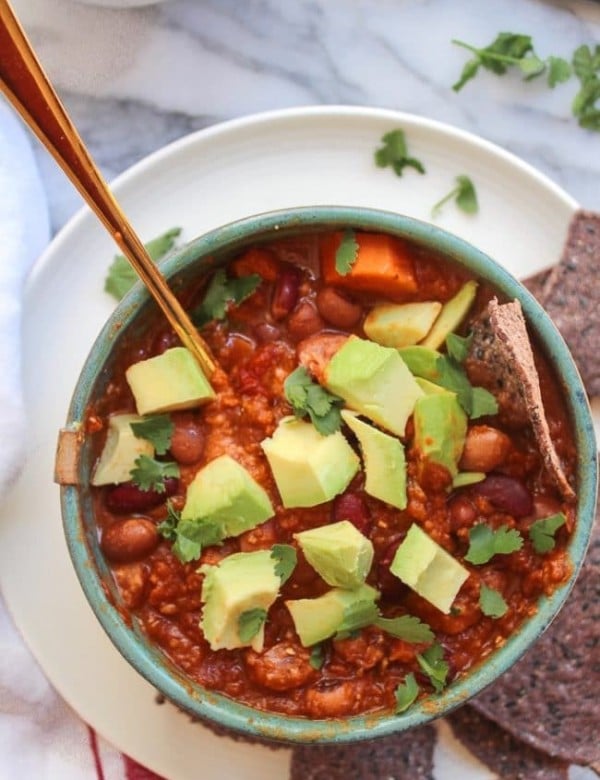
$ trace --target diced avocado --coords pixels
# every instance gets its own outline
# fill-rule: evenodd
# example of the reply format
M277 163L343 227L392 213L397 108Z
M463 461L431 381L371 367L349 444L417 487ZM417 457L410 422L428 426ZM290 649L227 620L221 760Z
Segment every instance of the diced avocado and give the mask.
M422 345L434 349L438 349L444 342L449 333L453 332L460 324L467 314L475 298L478 285L476 281L472 280L465 283L463 287L448 301L444 304L441 311L430 332L422 341Z
M182 520L194 520L200 523L204 522L220 526L222 530L222 538L236 536L257 526L273 516L274 511L267 493L252 477L244 467L228 455L222 455L211 461L198 471L187 489L186 501L181 514Z
M373 341L384 346L400 348L405 346L417 344L428 334L442 308L442 304L435 301L398 304L379 304L373 307L365 319L363 326L366 335Z
M285 603L292 617L298 635L303 646L308 647L326 639L334 635L342 624L346 610L359 602L366 601L374 602L380 594L375 589L368 585L362 585L353 590L335 588L321 596L313 599L288 600Z
M469 571L432 539L417 525L413 524L397 550L390 566L390 572L421 596L447 615L459 590L469 575Z
M443 393L452 392L441 386L421 377L415 377L415 381L426 395L439 394Z
M458 473L458 462L461 456L465 441L467 429L467 417L453 392L425 396L416 402L414 412L414 444L425 460L444 466L453 477Z
M415 403L423 394L397 350L379 345L352 335L334 355L325 368L324 383L329 390L343 398L349 407L399 436L404 434L406 423L414 408Z
M485 472L460 472L453 478L452 485L453 488L458 488L463 487L483 481L486 477Z
M138 413L142 415L153 413L194 408L216 397L214 391L191 352L183 347L174 347L157 356L133 364L126 371L126 378L135 399Z
M202 598L204 605L200 626L213 651L221 649L232 649L250 645L256 652L262 651L264 640L264 621L255 634L245 641L240 636L240 618L252 610L262 610L266 613L277 597L281 581L275 572L276 561L271 557L271 550L231 554L216 565L202 565L199 570L204 574L202 590Z
M308 562L329 585L340 588L353 589L363 584L371 566L374 552L372 543L347 519L335 523L294 534Z
M406 464L404 448L399 440L358 419L356 414L344 409L341 413L344 421L357 437L359 441L363 457L365 473L365 491L372 496L388 503L400 509L406 508L407 504L406 481Z
M154 447L149 441L135 436L131 427L131 423L141 422L142 418L134 414L116 414L109 418L108 430L105 444L94 471L91 484L95 486L122 483L131 480L131 471L135 466L135 462L140 455L154 456Z
M285 508L314 506L329 500L344 491L360 467L360 460L340 431L327 436L320 434L312 424L288 416L281 420L272 437L262 441L261 446L267 458Z
M410 371L414 376L423 378L433 383L437 382L440 378L440 374L437 365L437 360L442 354L433 349L419 345L400 348L398 351L402 359Z

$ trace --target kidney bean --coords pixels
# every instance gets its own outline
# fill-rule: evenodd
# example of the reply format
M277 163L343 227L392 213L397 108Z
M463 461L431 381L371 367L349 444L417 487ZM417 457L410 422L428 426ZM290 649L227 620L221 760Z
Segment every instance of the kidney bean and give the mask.
M119 514L133 512L143 512L161 504L168 498L177 492L179 485L179 480L175 478L167 478L164 482L165 489L163 493L153 490L144 491L132 482L123 483L107 489L105 496L105 505L113 512Z
M323 322L321 318L313 304L307 301L302 301L289 317L288 322L288 329L291 336L297 340L303 339L320 331L323 327Z
M377 566L377 576L378 588L383 595L389 597L400 597L405 593L406 587L399 578L392 574L390 570L390 566L402 539L397 539L388 545L380 559Z
M524 517L530 514L533 508L533 497L523 483L516 478L498 474L488 476L485 480L471 487L471 492L486 498L497 508L517 518Z
M204 451L205 439L204 434L200 425L191 415L179 416L174 415L173 418L174 427L171 439L170 452L174 459L179 463L183 465L189 465L198 461L201 457Z
M489 472L500 465L505 459L510 449L511 441L507 435L498 429L485 425L475 425L468 430L463 451L460 462L461 469L471 471Z
M254 327L254 335L261 344L275 342L281 335L279 328L266 322L265 323L261 323Z
M371 521L368 508L364 499L361 494L347 492L337 496L334 500L332 510L334 522L338 522L343 520L347 520L353 524L361 533L368 535L371 525Z
M288 265L281 270L276 281L271 304L271 314L275 320L281 320L292 312L298 300L301 277L299 269L290 265Z
M466 495L458 495L450 499L448 506L450 517L451 530L455 531L461 528L473 526L477 518L477 512L472 503Z
M357 324L361 317L362 313L362 307L358 304L351 301L340 292L332 287L324 287L317 293L316 300L317 308L323 319L336 327L345 329L351 328Z
M119 519L103 530L100 547L108 559L114 562L121 563L129 563L140 559L151 553L157 546L159 542L159 536L154 523L146 518L135 517Z

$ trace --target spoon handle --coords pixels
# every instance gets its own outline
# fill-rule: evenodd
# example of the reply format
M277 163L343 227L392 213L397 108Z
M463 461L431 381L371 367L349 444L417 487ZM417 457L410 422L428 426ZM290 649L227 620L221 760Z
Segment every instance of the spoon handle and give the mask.
M49 151L112 236L162 310L182 342L195 356L209 379L217 368L208 347L175 297L116 201L39 63L25 34L7 0L0 0L0 89Z

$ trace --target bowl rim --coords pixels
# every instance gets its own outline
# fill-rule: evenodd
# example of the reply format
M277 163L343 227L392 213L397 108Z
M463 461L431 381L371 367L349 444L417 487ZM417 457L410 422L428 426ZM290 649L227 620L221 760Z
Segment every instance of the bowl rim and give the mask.
M567 548L573 567L572 576L549 597L541 596L537 613L522 623L517 631L498 649L471 668L465 676L450 684L441 695L430 694L402 714L376 713L329 720L313 720L255 709L192 682L157 649L138 640L142 638L113 606L103 586L94 555L85 542L85 525L82 518L81 486L61 485L61 510L67 547L82 589L99 622L121 655L147 680L176 705L198 718L252 737L288 743L341 743L381 737L423 724L454 709L485 688L512 665L546 629L565 602L584 559L594 519L597 492L598 468L595 434L589 404L578 370L560 333L535 298L505 268L465 240L430 223L398 213L360 207L318 205L271 211L246 217L213 230L172 251L159 266L169 280L190 263L199 262L215 254L229 252L271 236L330 229L351 228L383 232L402 237L436 251L486 280L510 298L518 298L529 326L557 370L574 428L578 457L578 500L577 523ZM126 332L138 310L150 297L139 281L114 310L92 346L75 387L67 416L66 429L79 431L98 375L115 344L115 334Z

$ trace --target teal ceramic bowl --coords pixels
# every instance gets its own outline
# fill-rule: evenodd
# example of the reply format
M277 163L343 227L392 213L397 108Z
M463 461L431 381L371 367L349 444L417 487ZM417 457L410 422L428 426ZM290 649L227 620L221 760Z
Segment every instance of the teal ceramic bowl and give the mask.
M257 215L225 226L199 238L171 254L160 266L176 292L190 281L247 246L308 231L349 227L392 234L436 251L489 282L508 297L519 299L530 327L558 372L575 431L578 456L578 520L567 550L573 563L573 577L550 598L541 598L538 611L503 646L439 695L426 698L401 715L382 714L326 720L311 720L257 711L203 688L183 676L162 653L149 642L134 620L124 620L119 606L120 598L100 549L93 518L89 481L93 458L90 443L83 438L76 467L78 486L68 485L61 488L62 513L67 544L83 590L100 623L120 653L144 677L169 700L193 716L251 737L294 743L340 743L380 737L423 724L460 705L494 681L518 659L545 630L564 603L584 557L594 517L597 488L597 456L593 425L584 388L568 349L547 315L522 285L485 254L464 241L432 225L396 214L356 208L311 207ZM103 392L110 378L115 351L129 337L143 332L151 320L160 316L140 283L120 303L98 337L81 372L68 413L67 430L79 431L88 405Z

